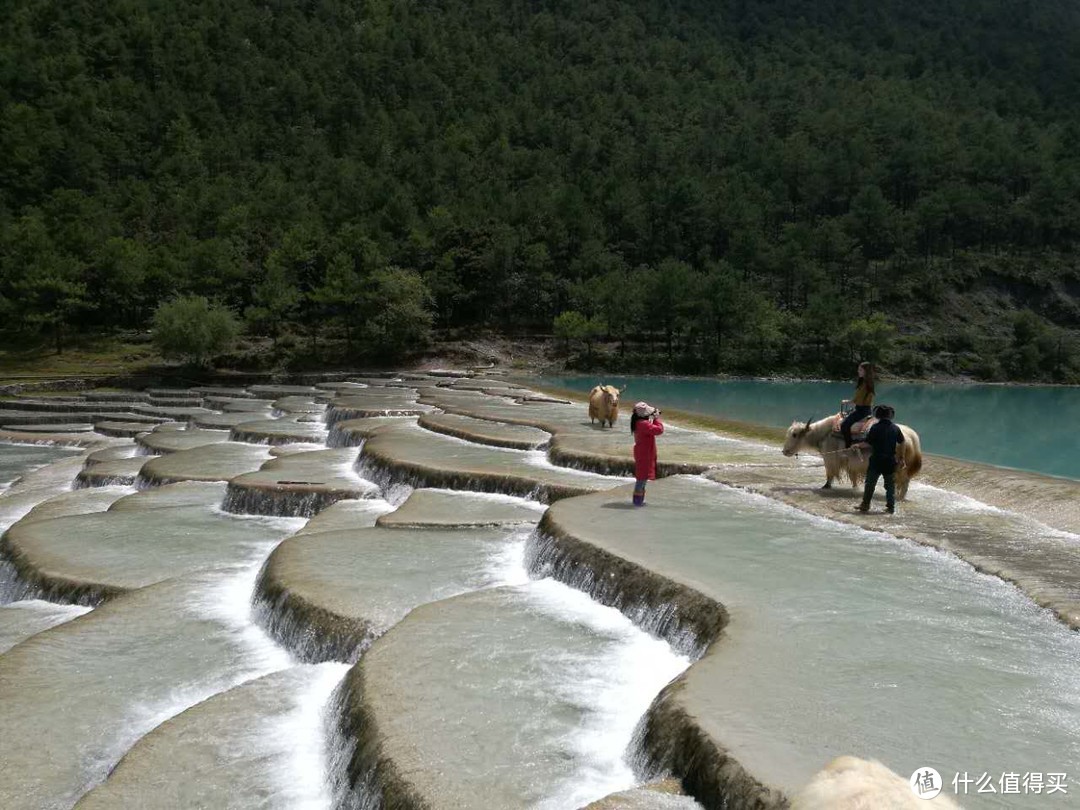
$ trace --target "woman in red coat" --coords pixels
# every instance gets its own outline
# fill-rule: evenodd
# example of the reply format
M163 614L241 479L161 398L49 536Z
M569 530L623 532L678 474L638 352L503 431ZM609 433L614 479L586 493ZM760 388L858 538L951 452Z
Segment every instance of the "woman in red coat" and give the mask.
M639 402L635 405L630 422L630 428L635 441L634 451L635 467L635 486L633 494L633 505L642 507L645 502L645 490L648 481L656 478L656 463L657 457L656 436L663 434L664 426L660 419L660 411L644 402Z

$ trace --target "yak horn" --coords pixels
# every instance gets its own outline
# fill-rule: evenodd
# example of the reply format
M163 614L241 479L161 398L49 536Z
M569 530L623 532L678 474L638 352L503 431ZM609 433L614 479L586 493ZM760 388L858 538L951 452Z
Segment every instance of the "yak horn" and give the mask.
M809 430L810 427L812 422L812 418L808 418L806 422L806 425Z

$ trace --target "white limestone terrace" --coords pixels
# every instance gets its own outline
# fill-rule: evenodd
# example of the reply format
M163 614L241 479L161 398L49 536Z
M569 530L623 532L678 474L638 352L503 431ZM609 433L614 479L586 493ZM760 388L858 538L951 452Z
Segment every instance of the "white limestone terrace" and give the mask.
M431 406L417 402L417 390L405 387L397 388L371 386L361 392L350 392L335 397L328 405L326 412L326 423L329 428L342 421L366 417L401 416L416 416L436 410Z
M556 582L545 580L479 591L418 607L379 639L350 672L345 683L346 726L358 740L351 767L367 777L356 789L378 794L392 807L405 796L409 807L567 808L580 806L636 781L624 754L637 720L658 690L680 672L688 663L661 641L644 634L619 614Z
M321 444L325 443L327 432L321 422L305 422L290 418L277 418L279 419L256 420L238 423L232 427L229 436L230 440L266 444L285 444L299 442L313 442Z
M13 471L4 475L14 474L14 479L6 482L7 486L0 495L0 531L5 531L32 510L35 506L53 496L69 491L76 476L84 465L87 452L60 447L34 447L17 449L31 452L12 453L23 457L18 466L27 471L20 475ZM0 457L5 459L5 467L11 468L11 459L5 451Z
M131 746L105 781L84 795L76 805L77 810L228 807L232 810L255 810L269 807L298 808L330 807L332 801L330 759L320 711L348 668L345 664L329 663L315 666L297 665L246 681L194 705L161 723Z
M283 397L274 401L272 408L275 416L313 414L321 414L325 409L325 403L316 400L326 396L321 392L306 396L295 395Z
M215 391L165 390L143 396L65 399L86 449L29 474L0 495L0 520L10 526L0 550L0 723L17 731L0 749L14 776L0 780L3 807L205 807L457 806L474 800L491 807L774 807L835 754L876 756L902 775L929 761L940 769L1062 770L1080 758L1080 686L1072 675L1076 637L1015 589L925 545L982 554L988 570L1007 548L1013 572L1055 544L1069 554L1070 534L973 501L953 510L938 489L917 486L898 520L862 519L873 532L807 514L840 518L846 491L824 498L811 490L815 469L784 459L763 441L670 427L661 441L662 473L692 473L651 483L646 509L632 510L624 481L632 445L624 421L611 430L589 425L584 406L542 396L497 378L413 374ZM181 419L130 441L90 432L100 405L116 413ZM105 484L116 471L140 486L70 490L75 478ZM635 786L674 773L690 797ZM1065 568L1044 591L1052 602L1071 587ZM154 427L115 417L117 435ZM964 806L1027 806L974 796ZM944 514L945 535L934 536L933 510Z
M426 527L459 528L533 525L539 521L545 509L543 505L533 500L493 493L464 492L447 489L431 489L421 488L413 491L399 507L380 516L375 524L387 528L417 528Z
M24 640L53 627L71 620L88 612L92 608L77 605L59 604L37 599L27 599L0 606L0 655Z
M505 570L491 562L507 554L508 545L516 541L520 552L524 542L524 533L507 528L471 529L414 529L373 527L302 533L281 544L271 555L257 585L263 624L271 634L304 661L340 660L352 663L377 638L419 605L507 581Z
M31 546L39 554L54 538L38 542L32 526L56 527L56 521L79 521L63 534L83 536L86 553L77 566L69 563L70 580L108 571L108 556L116 558L114 565L133 576L141 570L149 578L157 577L154 567L165 562L156 555L162 552L179 577L156 584L116 581L110 583L120 588L142 585L129 593L109 594L110 604L95 611L94 616L103 621L129 598L163 592L155 590L168 583L184 579L183 557L177 557L167 534L168 528L179 523L187 524L187 535L220 539L220 529L205 529L192 523L196 512L219 500L221 484L199 483L199 478L221 477L221 470L210 469L232 459L232 453L220 456L228 443L202 444L197 433L190 436L188 449L181 431L167 437L161 446L171 448L172 453L147 462L166 465L175 474L179 471L192 480L186 483L168 485L160 474L147 480L159 486L119 500L106 512L96 511L90 515L70 514L67 509L62 516L41 516L20 529L15 538L21 546ZM195 796L213 806L224 800L230 789L215 782L201 782L194 788L184 777L189 766L232 770L235 784L266 784L269 775L265 760L274 754L263 744L250 756L233 756L226 761L219 756L189 759L181 746L168 753L187 733L218 734L235 727L235 717L265 715L269 721L268 734L283 716L296 714L293 710L281 711L278 706L297 705L288 702L270 704L266 699L271 691L240 686L226 692L215 692L216 696L190 708L156 729L150 729L144 743L136 743L104 783L82 797L82 807L109 806L109 802L137 802L151 796L168 806L174 801L179 805ZM62 752L51 761L49 788L44 793L30 794L33 800L51 801L50 796L68 795L72 785L86 779L91 786L103 771L131 737L168 712L181 710L194 695L234 678L235 666L224 659L206 658L201 651L186 653L203 664L200 675L180 699L161 708L160 693L144 693L134 687L128 690L138 698L159 706L160 711L137 716L103 752L96 767L85 768L74 763ZM312 487L314 474L334 470L355 482L353 468L356 450L306 450L289 447L286 454L267 462L259 473L279 473L270 484L278 486L286 472L294 477L306 472L305 485ZM430 527L417 535L417 543L407 542L408 529L369 529L394 536L395 554L403 554L403 562L414 566L420 540L427 541L455 530L436 529L424 515L440 512L439 503L470 498L453 492L439 492L428 498L418 498L408 522ZM478 495L470 517L461 518L465 524L476 521L506 525L508 529L531 524L539 515L540 509L507 497ZM500 583L499 571L512 570L514 579L524 579L524 571L519 563L509 569L501 560L505 555L505 543L499 543L497 553L471 554L463 569L468 571L480 566L483 582ZM621 752L629 740L630 728L624 727L616 743L602 753L618 776L612 786L624 786L634 778L625 765L619 765ZM471 588L469 581L455 587L446 567L432 558L430 573L437 594ZM134 659L119 657L114 662L136 672L161 672L167 658L166 648L150 646L158 658L151 667L149 660L134 665ZM69 720L81 722L87 715L66 703L67 712L48 721L49 734L55 729L65 729ZM184 636L185 624L179 623L168 637L172 645L188 650L195 637ZM580 754L570 760L579 763L585 773L592 773L589 757L598 753L597 748L586 743ZM93 466L128 460L129 448L94 459ZM309 679L272 676L252 683L295 683L294 688L310 683ZM121 705L115 700L108 700L95 707L95 717L102 719ZM150 542L132 544L126 538L135 534L136 526L152 538ZM584 789L586 798L606 792L609 785L598 783ZM111 523L111 531L97 535L92 527L95 519ZM307 542L329 538L339 533L340 529L315 532ZM581 780L564 780L568 783L560 788L571 793L582 789ZM566 755L554 753L547 759L563 769L568 761ZM34 648L31 639L14 660L16 664ZM227 556L240 554L240 546L231 551L227 542L219 551ZM279 747L278 756L286 760L292 757L287 744ZM373 555L360 555L360 562L372 570ZM63 637L78 648L83 642L83 638L73 635ZM293 790L292 799L300 795L321 800L318 789L312 795ZM203 561L208 565L226 565L223 558L219 563L208 553ZM597 672L610 670L610 662L594 662ZM274 801L286 801L286 793L279 788L274 794ZM12 707L21 705L25 696L13 693ZM151 603L139 602L139 610L152 614ZM523 541L517 538L510 545L519 554ZM542 734L530 744L543 747L546 743ZM229 478L229 486L242 481L245 475ZM74 741L80 737L67 727L66 736ZM93 625L80 626L75 629L87 634ZM502 537L507 536L507 529L491 529ZM43 671L55 673L48 663L41 663ZM646 689L638 699L647 701L650 690ZM571 737L575 723L571 720L566 728ZM381 581L400 582L401 578L385 577ZM131 523L131 533L120 524L125 521ZM202 638L215 638L204 629ZM338 510L354 504L335 504ZM194 592L200 592L207 585L199 584ZM136 628L130 625L125 632L134 633ZM357 546L353 545L351 557L355 558ZM354 578L349 584L355 590L357 582ZM85 684L71 691L87 690ZM588 477L578 473L570 473L577 478ZM538 786L546 785L545 780L539 779ZM176 776L171 784L168 773ZM62 553L56 553L56 559L66 556ZM150 627L161 632L152 621ZM163 783L173 788L160 789ZM215 581L216 574L205 582ZM443 541L444 549L451 545ZM279 666L271 661L267 666ZM178 666L180 673L188 671ZM237 751L244 747L238 742Z
M227 441L201 444L192 448L151 458L140 470L138 485L143 486L156 486L184 481L227 481L248 472L253 472L272 457L267 446Z
M1080 674L1068 662L1080 654L1080 639L1006 583L980 574L954 558L884 534L844 526L696 477L676 476L652 484L645 509L629 508L627 489L561 501L549 508L530 554L531 571L552 574L647 622L667 601L684 620L656 628L674 639L688 628L700 638L702 599L726 610L723 634L714 631L703 657L652 708L643 743L650 759L681 774L699 798L733 792L744 801L775 788L791 792L834 756L851 753L879 759L898 773L910 773L924 760L941 771L1039 769L1038 762L1053 762L1060 772L1080 754ZM736 761L761 788L715 779L721 762ZM691 753L670 747L674 726L698 739ZM1038 797L1008 798L1000 806L1038 806Z
M224 430L192 429L180 430L159 428L136 436L136 443L146 455L158 455L192 449L196 447L228 441L230 437L228 432Z
M418 419L418 424L425 429L467 440L476 443L522 450L533 450L547 445L552 436L547 432L530 426L495 422L452 414L422 414Z
M137 493L111 505L108 510L44 519L21 520L8 530L0 543L6 558L17 568L24 581L32 582L41 592L57 600L91 605L171 578L227 564L264 535L264 528L256 521L236 517L220 511L221 491L214 487L189 496L174 505L160 505L152 493ZM138 508L145 500L153 509Z
M207 414L194 417L189 421L192 427L227 431L241 424L259 421L262 418L266 418L270 416L269 410L259 410L253 411L219 412L211 412Z
M118 500L137 491L133 486L104 486L103 487L85 488L61 492L40 502L21 518L20 524L27 524L33 521L88 514L107 510Z
M412 414L402 416L389 416L361 417L336 421L328 430L326 441L328 447L360 447L368 437L372 435L377 428L393 424L416 423L418 417Z
M331 688L344 673L342 665L287 667L292 656L260 634L234 600L255 585L252 563L278 542L258 532L283 530L273 519L221 512L232 490L347 484L353 496L371 496L376 488L356 475L357 450L319 450L310 445L285 445L275 458L268 448L223 441L222 433L177 425L72 460L26 501L30 512L9 536L11 556L22 561L22 584L52 598L105 603L92 611L23 599L0 616L25 617L8 635L15 644L0 661L0 672L7 672L0 711L15 729L34 725L43 750L11 748L3 753L21 775L0 786L5 807L67 806L81 795L80 806L184 806L194 801L207 806L235 806L244 799L258 806L327 805L334 780L319 718ZM369 528L394 538L386 551L412 571L423 544L442 535L441 549L455 546L446 536L512 538L462 555L459 582L437 554L427 562L432 590L388 614L381 633L407 612L411 603L526 578L521 563L523 534L539 517L543 507L507 496L444 492L418 493L407 514L412 528ZM541 777L536 788L580 792L589 799L634 782L621 757L631 730L625 727L604 755L616 778L589 786L596 749L587 745L571 757L581 777L560 785ZM371 522L393 507L369 497L323 508L306 534L312 542L354 532L361 514ZM115 486L64 493L75 472L110 471L110 465L140 466L139 491ZM188 749L185 739L229 735L246 720L265 730L256 739L238 734L226 757L220 749ZM435 526L447 507L471 500L469 508L455 519L456 528ZM260 492L240 512L266 511L273 497ZM545 750L552 742L544 735L528 738L526 749ZM362 576L378 575L377 555L368 554ZM305 742L321 761L318 769L296 746ZM568 755L552 751L545 759L565 769ZM178 392L159 392L156 398L187 402ZM308 737L294 740L282 730L303 728ZM596 660L596 671L610 671L611 662ZM573 736L577 722L567 716L566 733ZM308 431L288 438L318 438ZM169 605L188 605L179 616ZM192 768L206 777L193 783ZM347 395L364 389L344 385Z
M0 785L0 805L11 810L68 807L102 779L138 739L172 716L201 701L245 681L290 666L289 656L248 629L246 593L238 603L229 596L229 585L240 572L236 570L177 578L138 590L26 640L0 656L0 708L6 733L0 736L0 753L6 766Z
M483 421L539 428L552 436L546 455L556 464L595 472L629 474L633 470L632 441L626 421L617 422L613 428L605 428L590 421L586 406L538 396L525 398L521 389L511 389L494 395L470 390L426 387L418 389L419 401L451 414ZM778 463L774 449L755 442L733 437L704 437L701 431L683 430L677 424L668 426L658 464L660 473L701 472L720 464L736 464ZM457 435L469 437L463 428Z
M482 445L426 430L416 425L405 423L380 427L364 443L360 457L361 471L376 480L397 481L414 485L475 490L536 497L546 502L614 486L625 480L617 477L536 464L530 452Z
M338 500L376 497L379 491L376 485L357 474L354 468L357 456L356 449L345 448L293 452L273 458L263 464L258 471L241 474L230 479L224 506L230 512L310 517Z
M229 413L262 412L268 412L272 410L274 400L268 399L260 399L253 398L249 399L235 399L224 401L218 405L222 412Z
M135 483L143 467L150 460L145 454L108 461L86 463L74 482L74 487L92 487L122 485L131 485Z

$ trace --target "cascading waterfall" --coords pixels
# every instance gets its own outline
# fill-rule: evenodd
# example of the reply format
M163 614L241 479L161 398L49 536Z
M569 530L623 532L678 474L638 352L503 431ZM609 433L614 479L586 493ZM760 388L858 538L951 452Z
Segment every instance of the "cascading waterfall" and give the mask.
M204 682L174 691L165 701L136 705L120 725L125 732L113 740L91 769L97 776L89 786L103 780L108 771L139 738L189 707L249 680L286 669L294 663L293 657L269 638L252 619L251 599L259 569L272 548L271 544L254 549L246 560L232 567L208 572L192 579L192 587L178 607L187 615L200 621L210 621L224 629L232 642L240 646L242 665L236 669L222 671ZM301 527L295 519L235 516L231 519L244 519L277 528L284 535Z
M282 670L292 665L293 658L270 639L251 619L250 598L261 561L269 548L254 550L248 560L232 568L219 570L194 578L192 587L178 606L180 611L198 621L207 621L224 629L227 636L239 649L238 666L215 673L205 680L173 691L164 700L142 703L130 707L126 717L116 726L124 731L110 740L88 768L89 780L83 791L99 783L136 741L167 720L196 704L246 681ZM293 523L282 528L299 528Z
M40 590L19 577L17 568L9 558L2 539L3 533L40 503L70 488L73 473L72 464L80 454L68 448L63 448L50 444L29 447L0 443L0 479L4 480L4 490L0 495L0 605L40 596Z
M247 487L240 486L230 483L222 507L224 511L235 514L251 514L273 516L310 518L344 497L342 493Z
M357 753L358 740L351 734L349 722L348 690L344 679L336 685L324 710L324 749L328 755L326 767L331 806L334 810L381 810L382 798L375 785L373 768L368 768L358 776L352 772L352 765Z
M286 757L282 768L274 772L279 779L278 794L284 798L286 806L303 810L328 810L334 806L333 770L335 766L335 756L331 714L335 692L348 671L348 664L331 662L304 667L311 675L306 688L299 694L295 710L286 717L284 722L274 722L267 730L267 737L289 740L291 750Z
M618 639L609 653L575 668L575 678L551 686L564 693L570 702L587 708L585 721L566 741L569 748L583 765L574 777L555 787L553 793L536 806L541 810L580 806L614 792L633 787L637 782L631 748L636 727L657 693L690 665L692 659L678 653L667 643L646 633L615 609L602 606L584 593L550 579L535 581L529 589L528 601L535 609L582 626L592 632Z
M254 598L256 622L252 623L246 607L248 594L259 593L254 581L262 564L251 564L210 579L190 594L188 607L203 618L210 616L227 627L249 651L251 669L174 694L166 701L133 707L125 724L126 730L100 758L93 771L102 773L140 736L183 709L238 682L286 667L291 659L283 650L268 643L256 625L262 624L293 653L300 651L301 660L315 661L335 657L326 650L304 649L303 631L288 627L288 621L274 621L274 606ZM537 609L557 614L569 604L573 622L590 622L581 612L585 605L607 611L586 597L550 581L531 584L523 564L525 541L520 538L492 557L484 565L493 583L514 584L536 590ZM308 518L330 503L317 493L288 493L285 499L273 493L231 487L228 491L222 508L233 514L296 514ZM594 795L633 784L621 755L630 737L626 728L616 756L596 739L590 744L588 731L572 744L585 759L608 760L607 764L590 766L604 788L595 787ZM362 458L357 468L381 484L389 506L401 504L422 480L366 464ZM311 716L327 698L327 687L341 678L343 672L340 668L313 680L310 699L303 702L293 720ZM545 806L555 806L582 788L576 780L559 787L560 794L551 798ZM140 477L140 490L160 483ZM536 460L533 453L528 455L530 462L544 467L544 462ZM606 661L597 672L610 669L611 663ZM299 793L314 795L310 785ZM347 657L354 661L362 646ZM599 679L589 678L595 691ZM592 697L602 701L602 689ZM150 455L149 448L140 448L139 452ZM598 728L593 733L602 736L604 732ZM624 694L615 704L624 702ZM581 695L567 699L580 700Z
M375 484L378 488L386 502L395 507L400 506L416 488L423 487L425 483L417 478L401 474L388 467L384 467L372 462L364 456L363 443L359 447L359 454L355 472L362 478Z
M3 557L3 547L0 543L0 605L6 605L10 603L36 599L42 595L40 589L31 584L26 582L20 577L16 568L9 560Z
M412 667L427 654L449 665L448 679L461 679L463 705L443 702L450 695L458 695L458 685L448 687L435 671L427 679L436 690L429 698L456 728L462 721L460 713L472 714L475 688L485 695L483 717L475 720L499 741L512 728L513 741L497 759L498 775L536 770L536 776L522 775L519 800L527 806L549 809L576 807L637 784L631 748L635 726L658 691L691 663L665 642L642 631L618 611L596 603L588 595L550 579L530 580L523 564L523 540L519 539L489 559L487 567L511 584L439 603L441 616L453 616L473 598L491 594L490 609L464 610L465 626L448 619L457 632L438 631L439 647L409 647L405 665ZM401 729L388 731L391 750L380 733L380 720L364 702L367 688L386 689L378 667L369 676L357 677L355 669L336 696L335 710L342 718L335 742L336 783L339 806L366 809L396 804L411 791L409 776L388 772L386 762L394 757ZM480 780L488 787L495 776L467 753L463 762L443 763L454 777L441 785L448 790L469 793ZM421 744L441 722L421 710L420 727L406 745ZM469 724L443 742L470 749ZM510 638L521 644L528 634L530 648L506 657ZM373 665L385 650L370 650L357 669ZM515 747L529 752L529 764L513 765ZM549 637L562 639L566 649L549 646ZM387 639L398 634L408 621L389 630ZM531 714L519 718L519 701ZM421 787L414 801L423 802L426 795ZM518 797L518 784L506 789ZM433 755L424 747L419 757ZM453 804L455 793L444 798ZM495 807L501 800L489 797Z
M618 610L642 630L665 640L680 654L696 661L716 638L726 622L726 612L722 605L683 588L676 587L644 569L635 569L623 562L595 550L583 556L561 545L556 538L540 529L532 534L526 547L524 563L530 575L539 578L550 577L586 594L598 603Z
M374 640L376 631L366 626L358 629L335 621L330 617L320 624L320 631L316 631L312 623L312 609L298 610L294 596L286 591L273 588L265 583L265 565L255 585L253 600L254 621L274 640L292 653L298 661L312 664L333 661L355 662Z
M90 755L84 763L88 781L77 791L81 793L101 780L112 766L137 739L187 707L218 693L239 682L290 666L293 659L286 651L271 642L251 619L251 598L257 573L270 547L253 550L249 563L196 578L197 585L181 603L181 610L199 621L209 621L224 628L243 650L244 668L231 672L225 671L200 682L172 692L167 698L135 703L126 710L124 718L113 727L122 730ZM5 561L0 569L0 590L4 602L35 595L35 589L15 575L11 565ZM325 699L329 691L324 677L315 682L298 709L294 724L301 725L300 717L306 717L319 708L315 704ZM14 521L35 504L31 503L11 516ZM55 488L45 488L39 501L51 496ZM295 774L302 779L308 768L294 767ZM266 518L231 517L234 520L255 520L266 522ZM86 611L72 608L70 619L82 614ZM300 528L295 522L283 524L278 522L283 528ZM333 676L336 683L343 673L340 668ZM308 743L315 736L308 730ZM300 794L312 792L302 787ZM325 800L317 805L326 806Z

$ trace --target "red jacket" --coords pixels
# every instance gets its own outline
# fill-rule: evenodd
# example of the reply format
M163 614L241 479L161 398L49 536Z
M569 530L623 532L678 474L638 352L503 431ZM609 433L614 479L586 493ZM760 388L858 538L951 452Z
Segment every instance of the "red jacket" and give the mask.
M652 480L656 478L656 466L657 454L655 437L662 434L664 430L664 426L658 417L654 420L642 419L637 422L634 435L635 441L634 451L635 467L635 481Z

